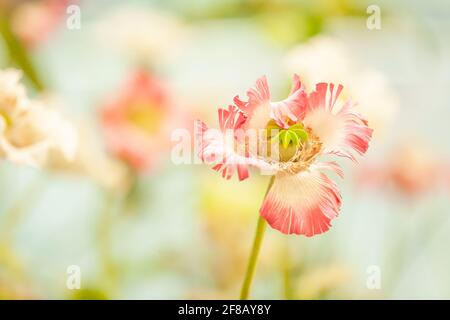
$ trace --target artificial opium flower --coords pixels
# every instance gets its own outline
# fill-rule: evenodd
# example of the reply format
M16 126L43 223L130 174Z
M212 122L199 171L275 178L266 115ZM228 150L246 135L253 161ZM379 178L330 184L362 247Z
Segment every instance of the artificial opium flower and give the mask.
M74 156L77 146L78 140L74 129L68 121L66 121L58 111L47 106L44 100L32 100L27 97L25 87L19 82L22 75L20 71L12 69L0 71L0 157L16 163L37 166L42 166L46 164L50 152L62 153L60 154L69 160Z
M249 177L248 167L256 167L272 174L271 185L260 209L261 216L274 228L286 234L301 234L309 237L326 231L330 228L331 220L337 216L341 206L342 199L336 184L321 171L330 170L342 177L343 173L339 165L333 161L320 160L320 156L333 156L344 157L355 160L355 154L363 154L367 151L372 132L364 118L354 110L355 105L349 100L341 104L337 102L344 86L330 83L319 83L313 92L307 93L298 76L294 74L291 92L287 99L277 102L272 102L266 77L258 78L256 86L247 91L248 101L241 100L237 95L234 99L234 104L225 109L219 109L219 118L220 130L209 129L203 122L198 121L197 126L199 137L199 156L204 162L215 163L213 169L220 172L222 176L229 179L236 171L241 181Z

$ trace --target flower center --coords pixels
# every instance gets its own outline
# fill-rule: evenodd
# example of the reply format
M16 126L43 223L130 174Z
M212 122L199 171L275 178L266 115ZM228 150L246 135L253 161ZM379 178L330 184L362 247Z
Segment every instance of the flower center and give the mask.
M301 122L295 123L289 126L289 128L283 128L278 125L275 121L271 120L267 125L267 138L269 143L271 147L271 151L274 151L274 146L277 150L278 156L278 160L284 162L293 161L296 155L301 152L305 145L309 139L309 135L307 131ZM271 152L271 156L275 154Z
M320 153L322 148L322 144L318 136L314 134L311 128L305 127L303 123L289 123L289 128L283 128L277 125L275 121L271 120L266 127L266 134L264 140L264 148L260 149L258 154L271 164L278 167L278 172L283 172L289 174L296 174L308 168L315 160Z
M136 103L127 113L127 117L130 122L135 126L148 134L154 134L159 130L163 116L162 112L159 112L157 107L152 105L148 103Z

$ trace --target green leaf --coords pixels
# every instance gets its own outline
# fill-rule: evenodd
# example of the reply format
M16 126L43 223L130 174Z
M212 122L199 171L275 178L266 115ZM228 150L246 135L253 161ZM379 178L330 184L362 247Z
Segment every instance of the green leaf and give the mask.
M31 59L27 50L11 29L10 20L8 16L2 12L0 12L0 37L2 37L5 43L7 52L11 60L21 69L31 82L38 91L44 91L44 86L42 81L39 76Z
M278 126L274 120L271 120L267 125L266 129L267 131L267 137L269 137L272 139L273 139L278 136L281 131L279 126Z
M288 131L288 132L290 136L290 141L295 145L293 146L298 146L299 144L299 137L294 132L290 131Z
M288 129L291 130L295 130L299 129L304 130L304 126L300 123L297 123L293 125Z
M298 138L300 140L303 142L307 141L309 137L308 133L305 130L301 129L293 129L295 130L291 130Z
M280 133L280 138L282 146L286 149L289 146L290 142L290 136L288 131L284 130Z
M297 147L301 143L307 141L309 137L307 132L305 130L303 124L299 123L295 124L288 129L280 128L274 120L271 120L267 125L267 132L268 136L272 141L277 140L282 146L282 147L286 149L292 144Z

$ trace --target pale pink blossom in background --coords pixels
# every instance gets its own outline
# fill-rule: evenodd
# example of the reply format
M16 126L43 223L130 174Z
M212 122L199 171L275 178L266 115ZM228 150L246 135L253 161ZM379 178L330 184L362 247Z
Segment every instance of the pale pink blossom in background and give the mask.
M108 148L119 158L126 162L129 166L138 171L144 172L154 169L158 164L169 147L169 139L173 124L172 120L174 107L168 90L162 82L150 74L142 70L133 75L122 87L107 100L101 110L101 123Z
M114 191L122 192L128 189L130 185L130 179L127 166L121 161L107 154L102 146L102 142L97 138L95 130L82 121L75 122L75 131L77 134L79 142L75 154L70 160L65 157L59 152L50 154L47 165L50 169L87 177L99 185L107 189Z
M78 144L78 138L72 124L61 113L57 108L51 108L44 98L39 100L35 99L32 100L27 97L25 87L19 82L22 75L20 71L12 69L0 71L0 153L1 157L16 163L37 166L43 166L48 159L49 152L61 152L62 156L69 160L73 158Z
M63 18L66 13L66 9L70 4L76 2L73 0L43 0L41 1L26 1L15 7L12 16L12 29L25 44L29 47L34 47L45 41L58 25L64 21Z
M342 85L323 83L317 84L315 90L308 94L300 81L299 77L295 74L291 93L287 99L277 102L272 102L266 77L259 78L255 87L247 91L248 100L244 101L235 96L234 104L225 109L219 109L219 122L221 131L225 136L229 131L233 132L231 141L217 134L217 130L209 129L201 120L197 124L200 137L199 156L204 162L215 162L214 169L228 179L236 172L240 181L249 177L248 166L273 170L275 175L273 183L260 209L260 213L272 227L286 234L300 234L311 236L327 231L331 225L331 220L339 214L342 200L340 193L335 183L321 171L329 170L343 176L340 166L336 162L322 161L318 158L323 155L344 157L355 160L355 154L363 154L367 151L372 132L363 116L356 112L353 103L349 100L342 104L336 104L343 89ZM272 137L258 136L262 147L255 150L248 147L248 137L237 132L268 128L277 129L280 134ZM271 143L283 144L277 157L266 152ZM293 138L277 140L280 136Z
M362 166L358 178L358 185L368 187L374 188L385 191L395 191L400 194L410 198L434 192L444 185L446 177L448 178L449 168L448 162L416 138L413 142L405 142L397 144L387 156L381 160L376 161L372 161Z

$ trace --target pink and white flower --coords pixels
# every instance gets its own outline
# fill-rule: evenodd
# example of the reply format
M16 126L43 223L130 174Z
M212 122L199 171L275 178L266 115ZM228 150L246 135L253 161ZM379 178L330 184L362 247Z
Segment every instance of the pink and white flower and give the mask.
M266 77L258 79L255 87L247 91L247 102L235 96L234 104L225 109L218 109L220 130L210 129L202 122L198 120L197 127L199 138L199 156L204 162L216 164L212 167L228 180L236 171L240 181L249 177L249 167L255 167L269 172L274 175L273 183L260 209L261 216L274 228L286 234L302 234L309 237L327 231L331 225L331 220L337 216L340 210L342 199L337 186L322 170L329 170L342 177L343 173L339 165L333 161L318 160L322 156L337 156L356 160L356 155L362 155L367 151L372 132L365 118L355 111L355 106L350 99L342 104L336 103L343 89L342 85L335 85L331 83L318 83L314 91L308 94L298 76L294 74L291 94L284 100L273 103Z

